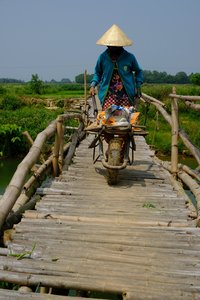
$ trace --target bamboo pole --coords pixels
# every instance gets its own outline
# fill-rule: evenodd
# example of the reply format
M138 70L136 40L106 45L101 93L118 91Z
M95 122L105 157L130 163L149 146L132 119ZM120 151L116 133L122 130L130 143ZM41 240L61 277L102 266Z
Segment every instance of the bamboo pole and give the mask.
M195 96L179 95L175 95L177 94L173 92L172 94L169 94L169 97L174 98L181 100L184 100L186 105L187 106L197 111L200 111L200 104L195 104L192 102L196 101L200 101L200 96Z
M60 143L59 150L59 155L58 160L59 172L63 171L62 170L63 164L64 145L64 123L63 125L64 121L63 116L60 116L58 119L57 127L57 131L59 136Z
M85 98L84 105L84 110L85 124L89 123L88 122L88 118L87 105L87 72L85 69L84 74L84 100Z
M164 107L166 105L164 103L160 101L155 98L144 93L142 93L142 98L144 98L144 100L151 103L154 102Z
M183 100L196 101L200 101L200 96L194 96L182 95L178 95L175 93L169 94L169 97L174 98L175 98Z
M80 139L82 139L82 135L84 127L84 125L85 124L81 123L77 131L75 131L72 137L72 139L68 153L65 159L65 163L64 170L67 170L69 165L70 164L74 154L77 144ZM85 135L85 132L84 133Z
M185 146L189 149L190 153L194 156L199 166L200 166L200 150L194 145L193 145L188 136L182 128L180 128L179 131L179 135L181 138Z
M182 168L178 170L177 175L185 185L189 187L190 190L193 194L195 198L196 202L196 207L195 207L197 211L197 217L196 226L199 227L200 227L200 185L188 174ZM166 161L163 161L159 160L159 162L164 168L170 172L172 172L170 163Z
M13 209L12 213L10 213L6 220L3 227L5 231L7 229L13 228L13 225L19 223L22 217L22 215L26 210L30 210L34 209L37 202L40 201L41 197L39 195L35 195L27 202L21 203L21 206L15 208L15 210Z
M26 192L27 191L31 188L35 181L37 181L44 173L48 172L48 170L51 166L52 165L53 155L51 155L45 162L44 164L40 166L38 170L32 175L26 183L23 188ZM64 147L63 153L65 154L69 149L70 145L70 143L67 143Z
M171 106L172 124L172 131L171 150L171 170L174 177L176 177L178 169L178 132L179 128L178 119L178 106L177 99L174 97L171 102ZM173 87L173 94L176 94L176 89L177 88Z
M48 294L49 292L49 287L40 287L40 293L44 294Z
M62 171L63 161L63 154L64 136L64 127L63 125L64 121L64 117L63 115L59 115L57 119L56 130L56 134L54 147L53 152L53 159L52 163L53 167L53 175L56 177Z
M178 168L181 170L182 169L184 171L193 178L194 178L200 182L200 173L195 170L194 170L187 166L182 164L178 164Z
M26 138L31 146L32 146L34 142L28 131L25 131L22 133L25 138L26 136ZM42 164L43 163L44 163L45 160L42 154L41 154L39 158Z
M178 177L187 185L195 197L197 210L197 217L196 226L199 227L200 227L200 185L186 173L183 171L179 171L178 173Z
M87 100L87 72L85 69L84 74L84 92L85 106L86 108Z
M142 98L143 96L144 98L148 103L153 104L162 115L167 122L168 122L171 127L172 125L172 121L171 117L165 109L164 107L165 105L161 102L156 99L145 94L142 94ZM156 100L158 101L155 101Z
M29 131L25 131L21 134L26 137L30 145L32 146L34 142L32 138L28 132Z
M32 293L33 292L31 288L26 286L20 286L18 290L19 292L24 293Z
M194 104L193 102L187 101L185 102L186 106L187 106L197 111L200 111L200 104Z
M59 153L60 143L60 139L59 134L57 128L57 123L56 126L56 130L55 141L53 151L53 159L52 163L53 167L53 176L56 177L58 175L59 171L59 167L58 163Z

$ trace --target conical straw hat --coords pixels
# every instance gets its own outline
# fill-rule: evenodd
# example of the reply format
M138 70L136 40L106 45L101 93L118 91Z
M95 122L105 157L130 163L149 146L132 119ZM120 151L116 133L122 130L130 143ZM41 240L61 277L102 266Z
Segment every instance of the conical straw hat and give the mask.
M133 43L126 35L118 26L114 24L114 25L111 26L96 43L96 44L100 45L111 46L129 46Z

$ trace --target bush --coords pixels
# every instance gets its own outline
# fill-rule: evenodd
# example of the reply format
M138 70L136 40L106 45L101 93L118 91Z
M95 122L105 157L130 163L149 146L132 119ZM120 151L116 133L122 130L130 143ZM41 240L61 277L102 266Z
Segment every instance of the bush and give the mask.
M2 95L6 93L6 89L2 86L0 86L0 95Z
M22 132L28 131L34 141L37 135L37 134L44 130L49 124L53 120L57 118L57 116L63 113L63 109L49 110L42 108L35 107L35 105L30 106L26 106L18 110L11 112L7 110L1 112L0 117L0 124L4 124L0 126L0 150L1 156L21 155L27 153L29 146L26 139L22 136ZM76 120L69 120L65 123L70 126L76 126L78 125ZM53 143L55 138L54 136L52 139Z
M42 94L43 90L43 81L39 79L39 78L38 74L32 74L32 77L30 83L30 89L31 89L33 93L40 94Z
M196 74L192 74L191 73L190 78L191 83L196 85L200 86L200 73L194 73Z
M23 104L19 98L13 95L6 95L2 100L0 105L0 109L7 110L15 110L21 108Z
M32 105L30 106L25 106L18 110L12 112L8 111L2 111L0 117L0 124L15 124L23 129L21 130L23 131L28 130L34 140L37 135L37 134L43 130L48 126L49 122L57 118L58 115L63 113L63 109L52 110L48 110L44 108L40 108L35 106L36 105Z
M25 150L25 147L23 147L22 138L22 132L21 127L20 127L15 124L2 124L4 125L0 125L0 150L1 156L9 156L16 155L16 153L24 152L22 151Z

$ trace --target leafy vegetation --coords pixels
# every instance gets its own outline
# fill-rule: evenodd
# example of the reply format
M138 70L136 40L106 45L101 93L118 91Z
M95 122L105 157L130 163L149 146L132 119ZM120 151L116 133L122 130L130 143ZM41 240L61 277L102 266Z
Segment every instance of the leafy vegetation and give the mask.
M145 70L143 71L144 77L144 82L147 83L165 83L186 84L190 82L190 76L189 76L184 72L179 72L175 75L170 75L165 72L151 71L145 71Z
M34 105L30 106L26 106L19 109L11 112L7 110L2 110L0 117L0 151L3 156L10 156L22 154L27 152L28 148L27 141L22 137L22 132L28 131L32 138L35 139L38 133L45 129L50 122L56 118L60 114L64 111L60 108L56 110L47 110L46 108L42 108L34 107Z
M31 80L29 84L30 84L30 88L32 92L33 93L38 94L42 94L43 85L43 81L39 79L39 78L38 74L32 74L32 76Z
M5 96L2 100L0 104L0 109L7 110L14 110L18 109L23 106L23 104L18 97L17 97L13 95L5 95Z
M200 73L194 73L196 74L192 74L190 77L191 84L192 83L196 85L199 85L200 87Z
M0 156L4 156L6 154L7 156L11 156L13 154L17 152L21 152L21 146L22 134L21 127L20 127L15 124L1 124L0 127Z
M151 208L149 209L153 208L156 208L156 206L150 202L145 202L143 205L144 208Z

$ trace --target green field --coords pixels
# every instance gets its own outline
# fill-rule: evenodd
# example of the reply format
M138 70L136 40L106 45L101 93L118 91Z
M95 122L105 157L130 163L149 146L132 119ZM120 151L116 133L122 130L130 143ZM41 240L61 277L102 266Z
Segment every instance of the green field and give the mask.
M9 156L21 154L27 151L27 143L22 136L22 132L26 130L30 133L33 138L48 125L50 121L56 118L58 114L62 114L66 108L63 107L64 101L65 103L72 98L84 98L84 86L80 84L44 84L42 90L41 94L33 94L28 83L26 84L9 84L0 84L0 156ZM171 129L167 123L161 115L157 113L155 107L151 105L150 107L142 103L139 108L141 112L141 124L144 124L146 118L146 129L149 133L146 139L151 146L158 152L166 155L170 153L171 145ZM200 137L199 112L187 108L183 101L179 101L179 117L180 125L190 137L191 141L200 148ZM144 84L141 91L165 103L167 112L171 114L171 103L168 96L172 91L172 85L168 84ZM186 95L200 95L200 86L189 85L176 85L177 94ZM49 110L46 108L48 100L53 100L55 105L59 107L57 110ZM179 146L179 153L188 153L184 146L180 141Z

